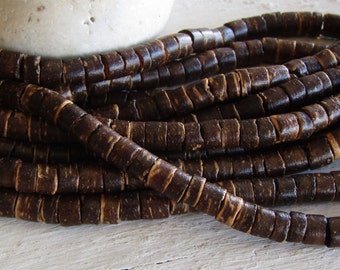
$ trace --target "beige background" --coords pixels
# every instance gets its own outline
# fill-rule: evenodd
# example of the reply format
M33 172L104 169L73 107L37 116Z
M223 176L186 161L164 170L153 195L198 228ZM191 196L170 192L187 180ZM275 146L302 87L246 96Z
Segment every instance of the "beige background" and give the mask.
M211 217L198 213L172 217L165 220L126 222L116 225L87 225L75 227L65 227L27 222L4 218L0 218L0 269L40 269L45 268L56 269L213 269L338 269L340 262L340 249L329 249L325 247L306 246L298 244L286 243L277 243L243 234L233 230L215 221ZM297 1L265 1L177 0L169 22L162 34L175 32L184 28L197 27L212 27L221 25L225 22L243 17L274 11L299 10L314 10L324 12L340 13L340 0L316 1L301 0ZM285 211L293 209L313 213L321 213L327 215L339 215L338 203L327 203L316 206L311 205L284 207ZM333 165L332 169L336 169L340 163Z

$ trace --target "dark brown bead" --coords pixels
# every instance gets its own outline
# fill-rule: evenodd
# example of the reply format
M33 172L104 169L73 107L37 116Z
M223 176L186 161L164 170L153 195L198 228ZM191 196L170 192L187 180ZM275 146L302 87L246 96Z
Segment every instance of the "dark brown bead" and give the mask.
M202 137L201 132L200 124L192 122L193 123L186 123L185 126L185 139L184 146L187 151L190 151L199 149L203 147L204 145L204 141Z
M36 56L24 55L23 60L23 79L25 82L29 82L35 84L40 84L40 61L41 57L40 56Z
M252 181L254 189L254 193L255 203L259 204L260 205L274 205L274 204L276 200L276 186L274 178L268 178L262 179L256 178L252 180Z
M276 135L275 127L268 117L261 117L263 118L258 118L256 119L256 123L258 131L259 141L259 146L268 146L273 145L276 140L277 140Z
M199 60L197 56L193 56L191 57L190 57L183 59L182 63L185 71L186 79L186 80L190 82L202 78L202 64L200 60Z
M264 51L262 42L259 40L255 39L253 40L249 40L245 41L249 51L249 60L248 65L253 65L260 64L264 59Z
M227 82L225 76L221 74L211 77L208 78L209 91L213 94L215 101L223 101L227 99Z
M233 164L231 159L219 159L218 162L219 167L218 174L217 178L220 179L227 179L232 177L233 175Z
M296 115L299 127L299 131L298 138L303 139L308 138L314 133L315 129L315 128L311 119L305 112L299 111L298 112L294 112L292 113Z
M168 183L168 184L163 192L164 195L172 200L176 201L176 202L180 201L183 197L191 181L192 177L192 176L186 173L181 170L176 170L172 177L172 179L170 183Z
M138 192L126 192L120 194L121 203L120 206L120 210L121 220L125 221L130 220L137 220L141 219L141 216L140 197Z
M266 173L264 161L263 155L261 153L257 153L259 154L253 155L251 157L253 168L253 170L254 176L259 177L263 177L267 174Z
M203 171L202 176L206 178L209 182L216 182L219 178L218 179L219 170L219 166L218 161L217 161L213 159L207 159L206 161L205 159L202 165L202 169Z
M211 120L213 121L206 122L202 122L201 125L201 130L203 139L205 143L205 147L209 149L212 149L221 147L222 143L221 132L221 128L218 120Z
M305 84L301 80L295 79L288 82L281 84L280 87L286 92L289 97L291 106L298 106L304 102L307 97L309 88L307 91Z
M321 71L322 69L322 67L318 61L314 56L306 56L302 58L301 59L306 66L309 74L312 74L318 71Z
M101 81L105 79L105 68L100 55L91 55L93 56L88 56L81 59L82 60L85 71L86 81L89 83L94 82Z
M269 176L275 176L284 175L286 170L286 166L283 159L280 154L279 151L275 150L271 151L270 151L263 153L265 167L266 169L266 174Z
M141 218L144 219L154 219L165 218L169 217L170 213L170 203L168 199L164 197L153 191L142 191L140 192L141 214Z
M253 174L252 162L251 158L247 155L246 155L238 157L239 156L236 156L234 157L232 162L233 166L233 173L235 178L247 178L252 176Z
M0 188L0 216L11 217L15 217L15 209L18 195L17 191L16 193L13 189Z
M275 35L278 33L283 33L283 26L284 26L283 22L283 18L281 13L279 12L275 12L271 13L263 14L262 16L266 22L267 30L267 34L268 36Z
M200 81L200 82L190 86L185 87L184 89L186 93L192 102L195 110L198 110L213 104L214 102L214 97L212 93L210 91L208 81L209 80L205 79Z
M234 226L233 225L237 216L241 209L244 205L244 202L242 198L234 196L227 192L225 197L221 205L219 212L216 216L215 219L230 226Z
M81 59L79 58L72 58L68 59L64 59L63 62L63 75L62 79L63 83L67 84L72 83L84 83L85 81L85 72L84 65Z
M247 120L244 120L240 121L240 146L246 149L250 149L257 148L259 144L259 136L258 129L256 123L256 119L251 119Z
M315 175L311 174L300 174L302 175L297 175L291 176L294 178L297 189L297 202L304 202L313 201L316 195L316 182Z
M258 206L253 226L252 227L250 233L253 235L261 237L269 238L272 233L274 229L275 221L275 213L273 210L259 206Z
M149 120L159 120L159 113L158 108L154 99L155 98L148 97L150 98L146 98L139 100L136 101L136 105L138 109L138 113L140 118L140 120L148 121Z
M42 221L49 224L58 224L59 222L59 211L58 207L60 195L54 195L48 196L50 195L43 195L42 198L40 210L40 217L41 221Z
M239 41L237 42L233 42L231 43L231 47L235 52L237 64L237 67L243 67L248 65L249 61L249 50L246 42Z
M326 235L327 219L325 216L321 215L307 215L307 226L305 235L303 240L302 243L307 244L317 244L322 245L326 244Z
M244 69L239 69L236 71L238 74L240 78L240 84L241 92L241 96L246 96L250 94L253 90L252 88L252 84L250 74L248 69L242 68Z
M105 79L111 79L123 76L124 74L125 76L124 71L125 65L124 61L119 53L115 51L113 51L113 52L101 55L101 59L104 65Z
M228 119L220 121L219 122L221 128L221 132L222 146L224 148L232 148L236 147L240 145L240 122L236 119Z
M220 32L223 40L223 45L226 45L232 41L236 40L235 39L235 35L233 30L229 27L225 26L221 26L216 29L217 30Z
M340 20L340 16L336 14L325 14L323 17L323 21L324 21L323 25L322 34L326 36L337 37L339 37L338 28L335 26L339 25Z
M299 126L298 119L295 114L291 113L287 113L285 114L281 114L273 115L269 117L275 128L277 133L278 141L282 142L291 141L298 139L299 131Z
M320 139L308 141L307 144L306 148L308 152L308 157L310 168L314 169L325 165L331 163L334 159L334 155L330 146L329 143L326 138L320 138Z
M275 222L274 229L270 237L270 239L276 241L281 242L286 241L289 230L291 223L291 218L289 214L285 212L279 211L275 211Z
M336 95L338 96L334 96L321 101L320 104L325 110L327 112L328 118L328 124L331 125L335 123L337 123L340 118L340 106L339 108L340 100L340 96Z
M190 112L194 109L194 105L190 98L188 96L186 92L184 87L180 87L173 90L167 91L168 96L171 102L173 108L177 115L182 115Z
M59 220L60 224L64 226L79 225L81 224L81 204L79 196L69 195L61 195L59 199L58 208L59 216Z
M218 60L213 50L209 50L197 55L197 57L200 62L202 66L202 76L204 77L208 77L216 74L219 73L219 69Z
M339 247L340 245L340 240L339 229L338 229L340 225L340 217L329 217L331 218L327 218L327 229L326 244L329 247Z
M102 194L101 197L101 204L100 219L100 223L109 224L116 224L120 221L121 215L120 216L121 205L121 201L118 195L114 195Z
M306 64L300 59L294 59L285 63L285 65L289 70L293 75L294 73L297 77L301 77L309 74L308 71Z
M180 50L178 41L175 36L176 35L171 35L161 38L160 40L163 44L167 57L167 61L169 61L174 60L178 58L180 54Z
M267 24L265 19L261 16L253 16L255 17L251 17L243 19L243 20L246 24L248 29L248 38L252 38L266 35L267 31Z
M285 174L290 174L295 172L299 172L307 169L308 167L308 160L305 152L301 146L297 145L293 147L283 147L279 149L279 152L281 156L284 161L286 168Z
M243 20L236 20L225 24L225 26L229 27L233 30L235 37L236 40L243 40L247 38L248 36L248 28L246 22Z
M57 192L58 186L58 181L57 166L53 165L39 164L37 166L37 177L35 185L35 192L43 194L53 195Z
M140 66L141 71L145 70L150 69L152 65L152 60L149 51L146 46L138 46L133 48L135 52L138 56L140 61Z
M283 177L279 178L275 178L276 190L276 200L275 204L277 204L281 205L295 203L297 199L297 189L294 178L288 177Z
M226 190L222 188L217 185L212 184L208 182L204 186L202 192L202 194L196 207L198 209L203 212L213 216L216 216L220 207L221 203L224 198L226 191Z
M62 164L58 165L58 173L57 171L58 177L58 188L57 192L62 194L63 193L74 193L78 192L79 180L79 174L78 169L76 165L67 165Z
M176 38L179 44L180 52L178 58L181 58L190 55L194 50L193 46L193 42L189 34L183 33L177 33L177 34L173 36Z
M227 92L228 96L230 99L240 97L242 96L241 87L241 80L239 74L235 72L231 72L226 74L227 88Z
M36 222L40 220L40 212L39 212L42 199L40 195L39 194L29 193L20 193L17 198L15 210L15 217L19 219L22 219L30 221L36 221Z
M183 147L183 144L185 140L185 133L186 129L183 123L177 122L168 122L167 127L167 150L170 151L182 151Z
M307 216L303 213L292 211L291 213L290 211L291 221L291 225L289 229L288 235L286 240L292 242L302 242L304 238L306 232L307 224Z
M78 167L79 176L79 180L78 191L81 193L100 193L104 191L104 187L103 174L101 167L102 166L97 166L93 164L79 164Z
M250 232L255 220L257 209L257 205L252 203L244 202L244 203L239 212L232 226L235 229L239 230L243 232Z
M251 95L247 96L234 104L240 118L242 119L253 118L257 118L263 116L265 113L263 105L263 101L259 94L255 94L257 95Z
M234 181L235 190L236 192L236 196L242 197L245 201L253 203L255 203L255 196L254 192L253 183L247 179L239 179Z
M23 53L15 52L4 49L0 51L0 76L1 78L14 79L20 79L22 63L23 61L24 55Z
M97 224L100 222L101 210L101 199L100 195L85 195L81 196L81 213L82 223L85 224Z
M318 201L330 201L334 200L336 193L336 187L334 179L332 175L328 174L316 174L316 194L314 199Z
M188 204L194 207L197 205L200 199L205 185L206 179L202 177L195 175L194 175L191 180L189 185L183 196L183 202Z
M146 45L146 47L150 55L152 63L151 67L156 67L166 62L166 54L165 49L163 43L159 40L155 40Z
M224 48L218 48L214 50L215 55L217 59L220 72L229 72L236 68L237 64L237 57L234 50L228 47Z
M38 174L37 166L29 163L24 162L19 166L16 179L15 188L18 192L22 192L31 193L35 191L36 182L37 178L37 172Z
M118 52L122 58L125 64L124 70L124 74L132 74L137 72L140 71L141 67L140 59L133 48L128 49L122 50Z
M270 113L270 112L274 112L278 113L283 111L287 109L289 107L290 103L289 97L281 87L272 87L265 91L259 93L262 98L265 110Z

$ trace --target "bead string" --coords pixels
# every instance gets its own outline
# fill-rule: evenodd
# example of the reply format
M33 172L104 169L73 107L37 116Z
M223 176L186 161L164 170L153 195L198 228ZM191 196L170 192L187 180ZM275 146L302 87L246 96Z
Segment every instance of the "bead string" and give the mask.
M297 51L297 42L277 42L273 39L255 39L280 33L284 36L301 36L308 32L312 36L329 36L337 39L339 35L336 25L340 22L339 15L301 12L267 14L228 23L216 29L200 29L184 30L177 34L154 41L146 45L117 52L72 59L50 59L2 50L0 54L0 77L4 79L0 86L0 105L40 117L51 123L80 143L89 153L94 154L128 175L132 179L139 179L146 187L151 188L173 201L183 203L213 216L219 221L241 231L278 241L291 241L312 244L340 245L339 235L340 217L328 218L321 215L309 215L293 212L289 214L261 206L253 202L248 202L220 186L207 181L203 175L191 175L158 157L107 126L68 99L85 105L89 94L81 90L82 86L113 80L140 73L159 74L145 85L151 88L158 87L157 77L160 73L177 84L186 82L178 80L179 76L195 80L203 76L213 86L214 80L208 77L221 69L217 67L222 58L216 57L216 52L227 52L227 56L233 54L238 67L258 64L261 57L265 58L274 54L263 54L264 42L276 56L277 61L293 59ZM211 144L214 151L231 143L233 136L239 142L232 147L253 148L258 146L263 133L258 129L260 121L272 124L276 140L283 142L305 138L309 167L321 165L339 157L339 138L337 129L311 139L306 139L315 131L322 131L339 118L338 99L334 96L323 101L303 107L294 113L290 112L274 115L268 110L268 116L256 119L252 117L245 120L232 119L214 120L204 128L204 122L198 121L185 124L192 129L184 135L185 147L178 146L178 139L173 139L169 126L184 128L184 123L166 124L168 139L165 143L168 149L170 140L178 151L199 149ZM2 214L32 220L38 220L47 215L66 225L78 224L83 221L97 223L99 214L102 222L106 212L113 214L118 212L114 209L127 200L115 204L111 201L116 197L103 194L93 197L74 195L57 195L46 199L36 193L35 184L33 193L16 193L12 190L1 189L4 198L0 205L11 205L12 212L1 211ZM294 77L305 77L298 79L308 90L308 95L313 96L314 91L327 92L339 85L337 67L340 57L340 44L336 43L314 55L290 61L285 65ZM165 90L154 93L166 98L156 106L150 102L143 103L137 100L131 105L137 117L128 120L152 119L158 119L162 108L175 111L178 116L214 104L201 102L201 92L193 97L182 89L181 95L175 96L176 91ZM327 199L334 199L337 185L334 175L327 177L314 176L303 184L318 183L319 189L316 193L311 189L305 197L321 198L328 189ZM283 182L276 180L277 196L282 202L292 194L293 201L303 197L293 195L299 182L294 178L286 178ZM235 137L229 126L225 130L232 137L225 137L223 145L214 141L218 133L210 132L211 126L216 131L226 120L236 125L239 132ZM290 93L286 86L284 93L288 98L288 104L300 105L301 89L293 89ZM277 86L270 101L264 94L260 96L263 103L267 101L266 109L283 101L276 94L284 89ZM13 127L16 119L9 114L1 114L4 125L3 134L8 132L7 124ZM240 158L231 158L234 170L242 171L242 164L248 159L244 156ZM57 93L41 86L53 87L66 85L65 92ZM173 63L182 68L173 73L166 72ZM183 69L185 61L193 67L193 74ZM71 97L67 89L77 89L79 96ZM155 205L149 197L143 195L145 205ZM180 111L183 105L192 102L191 110ZM149 133L144 130L142 136L158 135L157 130ZM248 180L239 193L247 193ZM229 82L225 77L228 87L236 78L229 76ZM144 213L144 217L158 217L154 213ZM262 160L264 166L267 171L271 163ZM250 84L262 83L260 77L255 79ZM103 102L98 100L97 104L108 104L106 95ZM120 213L134 216L133 210ZM47 207L40 215L37 207ZM324 72L317 75L305 76L318 71ZM237 182L228 183L236 190ZM147 143L153 146L158 139ZM334 72L327 72L326 68L333 68ZM317 88L308 88L310 84L315 84ZM253 92L249 98L261 94ZM28 163L26 170L35 166ZM138 125L147 127L151 122ZM278 157L284 154L273 151ZM88 212L91 207L98 211ZM59 209L57 215L55 209L57 204ZM211 176L215 170L208 170ZM168 96L174 95L172 101ZM157 207L151 206L153 212ZM13 128L10 133L16 134ZM85 206L81 211L80 204ZM227 93L226 86L222 90ZM226 75L216 75L220 78ZM27 135L30 129L27 125ZM246 72L240 74L247 76Z

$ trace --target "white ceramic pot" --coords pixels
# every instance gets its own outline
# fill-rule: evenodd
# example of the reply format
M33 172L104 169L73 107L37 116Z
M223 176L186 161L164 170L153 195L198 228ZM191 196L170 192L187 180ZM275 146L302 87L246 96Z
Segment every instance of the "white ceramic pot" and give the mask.
M126 47L154 38L166 24L173 4L173 0L58 0L2 0L0 7L0 47L32 54L59 57L83 55Z

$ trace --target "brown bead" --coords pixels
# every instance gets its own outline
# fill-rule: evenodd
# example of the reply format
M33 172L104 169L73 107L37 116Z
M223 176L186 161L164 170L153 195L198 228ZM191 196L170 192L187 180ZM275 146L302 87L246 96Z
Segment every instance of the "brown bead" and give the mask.
M171 115L175 115L175 112L173 107L172 106L171 101L167 93L167 91L163 90L161 90L154 95L153 98L155 102L161 119L169 117Z
M315 244L322 245L326 244L326 235L327 219L325 216L321 215L307 215L307 226L305 235L303 240L302 243L307 244Z
M23 53L15 52L4 49L0 51L0 73L2 78L15 79L20 79L21 69L23 59L24 55Z
M60 195L44 195L43 197L42 195L42 200L40 210L40 217L41 221L42 221L49 224L58 224L59 222L59 211L58 207Z
M16 178L15 189L20 192L24 192L31 193L35 191L36 182L38 170L36 165L28 163L24 162L26 163L21 163L18 167L17 177Z
M259 139L259 146L269 146L274 144L277 139L276 137L276 133L275 128L270 118L266 117L261 117L263 118L258 118L256 119L256 123L258 131Z
M225 48L218 48L214 50L215 55L217 59L220 72L222 73L229 72L236 68L237 64L237 57L235 52L236 51L228 47Z
M242 198L234 196L227 192L225 197L222 203L219 211L215 218L216 218L216 220L226 224L227 225L232 226L234 223L237 216L241 209L244 205L244 202Z
M334 200L336 193L336 187L333 176L329 174L316 174L316 194L314 199L318 201L330 201Z
M179 87L174 90L166 92L171 102L173 108L177 115L182 115L190 112L194 110L194 105L190 98L188 96L186 92L184 87Z
M114 195L102 194L101 197L101 202L100 219L100 223L107 224L118 224L121 218L120 212L121 206L121 201L118 195Z
M177 122L168 122L167 127L167 150L170 151L182 151L184 140L185 142L185 133L186 129L183 123Z
M312 120L305 112L301 111L293 112L293 113L297 118L297 119L299 127L299 131L298 138L303 139L309 138L314 132L315 130Z
M98 195L85 195L81 196L81 213L82 223L85 224L97 224L100 222L101 210L101 197Z
M298 106L304 102L305 102L308 93L307 92L306 86L304 85L303 81L296 79L294 79L279 86L286 92L290 99L291 105L294 106Z
M256 119L251 119L247 120L244 120L240 121L240 146L246 149L253 149L258 147L259 145L259 136L258 129L256 123Z
M237 67L244 67L248 65L249 63L249 55L250 53L246 42L239 41L237 42L233 42L231 43L231 47L235 52L237 64Z
M327 218L327 232L326 245L329 247L339 247L340 245L339 227L340 225L340 217L329 217L331 218Z
M78 192L79 182L79 174L77 166L69 164L69 165L60 164L59 166L58 164L58 173L57 171L58 177L58 188L57 192L60 193L74 193Z
M57 167L54 165L37 164L37 176L35 186L35 192L39 193L44 194L54 195L57 191L58 187L58 180Z
M281 178L275 178L276 190L276 204L282 205L286 204L295 203L297 199L297 189L294 178L287 177L283 177Z
M126 192L120 194L121 203L120 206L120 210L119 208L121 220L125 221L130 220L137 220L141 219L141 216L140 197L138 192Z
M195 111L196 110L198 110L213 104L214 102L214 97L212 93L210 91L208 81L209 80L205 79L200 81L200 82L190 86L186 87L185 88L186 93L193 103Z
M317 140L312 140L307 142L307 147L306 147L308 155L309 165L311 169L317 168L330 163L334 160L334 155L327 139L325 138L321 138Z
M291 176L294 178L297 190L297 202L304 202L313 201L316 195L316 182L315 175L311 174L305 174L301 175L297 175Z
M252 203L244 202L244 203L235 219L235 220L232 226L233 228L243 232L250 232L255 220L257 209L257 205Z
M113 52L104 54L101 55L101 60L104 65L105 79L111 79L123 76L124 74L125 63L122 57L118 52L114 51Z
M127 174L132 175L138 179L145 182L146 181L145 177L148 175L151 169L155 163L157 159L157 157L146 150L145 149L141 149L134 158L127 169Z
M86 76L86 79L88 83L94 82L101 81L105 79L105 68L100 55L91 55L93 56L89 56L82 58L82 60Z
M81 210L80 199L78 196L70 195L61 195L59 199L58 210L59 208L59 218L58 218L61 225L65 226L76 225L80 225L81 223Z
M0 181L0 185L1 187L10 188L16 187L16 184L18 176L18 170L19 172L21 165L22 167L22 161L18 159L1 158L0 161L0 174L1 176Z
M255 202L260 205L274 205L274 204L276 200L276 187L275 182L273 178L259 179L258 180L257 178L252 180L254 191Z
M15 212L15 217L19 219L22 219L30 221L36 221L36 222L40 220L40 213L39 213L41 202L42 200L40 195L39 194L29 193L20 193L18 196L16 203Z
M286 166L284 161L282 157L279 152L280 151L274 150L272 151L264 152L263 154L265 167L266 169L266 175L271 176L285 175Z
M16 193L13 189L0 188L0 216L9 217L15 217L15 209L18 195L17 191Z
M236 147L240 145L240 122L236 119L227 119L219 122L221 127L221 131L222 145L223 148L231 148Z
M157 159L151 169L147 176L146 183L146 185L151 187L158 191L163 192L167 189L167 187L171 182L174 175L177 169L176 167L166 162L161 159Z
M298 120L295 114L291 113L285 113L287 114L283 114L273 115L269 117L274 126L275 127L279 142L293 141L297 139L298 139L299 131L299 127Z
M190 151L199 149L203 147L204 143L204 141L202 137L201 132L200 124L192 122L193 123L186 123L185 126L185 142L184 146L187 151Z
M183 196L183 202L188 204L194 207L196 207L202 195L203 190L205 185L206 179L202 177L195 175L194 175L191 180L189 185Z
M24 76L23 78L25 82L29 82L35 84L40 84L40 61L41 57L40 56L36 56L24 55L23 59L23 63L24 73L23 71Z
M208 182L204 185L202 192L202 194L196 207L199 210L207 214L212 216L216 216L220 207L222 201L223 201L226 191L226 190L216 185L215 185Z
M275 241L282 242L286 240L288 235L289 230L291 223L291 218L289 214L285 212L276 210L278 211L275 211L275 222L274 229L270 237L270 239Z
M273 210L259 206L258 206L253 226L252 227L250 233L253 235L266 238L269 238L272 233L274 229L275 221L275 213Z
M292 211L291 213L290 211L291 220L291 224L289 230L288 235L286 240L292 242L302 242L304 238L306 232L307 226L307 216L303 213Z
M78 166L79 178L78 191L81 193L100 193L104 191L104 188L103 173L101 168L102 167L94 164L79 164Z
M199 60L197 56L193 56L191 57L185 58L182 63L185 71L186 79L188 81L194 81L199 79L202 78L202 64L200 60Z
M251 156L246 155L238 157L239 156L235 156L232 161L233 167L233 173L235 178L247 178L252 176L253 174L253 170L252 161L250 157Z
M245 201L255 203L255 197L253 183L247 179L240 179L234 181L234 184L236 192L236 196L242 197Z
M305 170L308 168L308 160L306 154L304 150L301 146L297 145L294 147L283 147L279 149L279 152L281 156L284 161L286 168L285 174L290 174L294 172L297 172Z
M265 91L259 93L262 98L264 106L265 109L267 113L274 112L278 113L283 111L287 109L289 107L290 101L288 96L285 92L281 87L272 87Z
M142 191L140 192L141 214L141 218L144 219L154 219L165 218L169 217L170 213L170 203L168 199L164 197L153 191Z
M222 143L221 132L221 128L219 124L219 121L215 120L211 120L213 121L206 122L202 122L201 125L201 131L203 139L205 143L205 147L209 149L213 149L221 147Z
M146 46L138 46L133 48L135 52L138 56L140 60L141 70L141 71L145 70L150 69L152 65L152 60L149 51Z

